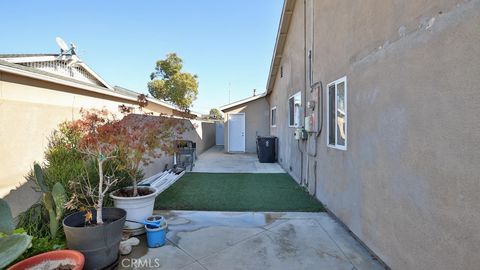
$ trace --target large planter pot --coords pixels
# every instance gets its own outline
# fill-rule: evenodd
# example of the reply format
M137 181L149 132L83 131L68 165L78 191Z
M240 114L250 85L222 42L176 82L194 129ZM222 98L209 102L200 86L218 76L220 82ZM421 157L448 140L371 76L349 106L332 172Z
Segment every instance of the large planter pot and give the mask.
M23 260L8 268L8 270L22 270L32 268L36 269L35 267L39 268L43 264L47 262L53 267L58 267L60 263L65 266L67 264L73 266L72 270L82 270L84 266L84 258L83 254L77 251L73 250L56 250L37 255ZM45 269L44 267L40 269ZM45 268L48 270L49 268Z
M152 193L144 196L128 197L116 196L118 190L110 193L110 197L113 199L115 207L123 209L127 212L127 220L139 221L143 221L148 217L152 216L153 212L155 199L158 194L157 189L150 187L138 187L144 189L149 189ZM124 229L125 231L135 235L143 234L145 231L143 225L136 223L126 221ZM132 189L132 187L127 187L126 189Z
M80 251L85 257L85 264L84 269L102 269L115 263L119 256L119 246L122 235L122 229L124 225L126 216L125 210L118 208L103 208L103 216L104 224L93 226L84 226L84 218L85 212L77 212L66 217L63 221L63 225L68 248ZM93 211L93 220L96 220L96 211Z

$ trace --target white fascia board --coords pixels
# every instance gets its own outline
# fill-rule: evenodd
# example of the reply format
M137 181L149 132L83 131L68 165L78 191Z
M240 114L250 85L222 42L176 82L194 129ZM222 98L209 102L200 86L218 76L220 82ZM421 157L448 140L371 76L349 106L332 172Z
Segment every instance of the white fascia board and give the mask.
M64 80L41 74L39 74L23 70L18 69L11 67L0 65L0 71L14 74L31 78L40 80L59 84L72 87L81 89L109 96L120 98L127 100L136 102L137 99L108 90L103 90L96 87L86 85L79 83Z
M68 60L69 58L65 56L30 56L28 57L21 57L3 58L2 60L13 63L17 64L33 62L44 62L51 61L64 60ZM78 65L85 69L88 72L96 79L100 82L107 88L113 91L113 87L111 86L104 80L86 64L82 62L78 64Z
M82 67L99 81L107 88L111 90L113 90L115 89L111 86L96 73L86 64L82 62L82 63L78 64Z
M4 58L0 59L11 63L19 64L22 63L36 62L40 62L53 61L57 60L57 57L55 56L29 56L25 57L18 57Z
M219 109L222 111L238 106L255 100L266 96L266 93L265 93L258 95L250 97L250 98L243 99L236 102L225 105L220 107Z
M178 108L173 105L170 104L162 101L155 98L147 97L147 100L150 102L166 107L170 109L176 110L180 110ZM139 95L141 94L139 93L138 93Z

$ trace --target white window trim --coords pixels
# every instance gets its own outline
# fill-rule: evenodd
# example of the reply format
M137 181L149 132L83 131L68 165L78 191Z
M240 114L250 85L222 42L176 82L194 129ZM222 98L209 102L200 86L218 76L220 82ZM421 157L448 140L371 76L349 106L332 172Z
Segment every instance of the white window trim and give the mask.
M273 107L271 107L270 114L270 121L271 127L275 127L277 126L276 123L278 122L278 118L277 107L275 106ZM275 110L275 124L273 124L272 120L273 110Z
M345 76L341 78L328 84L326 88L327 89L326 94L327 106L326 110L327 114L327 122L326 124L327 128L327 132L326 141L328 147L336 149L346 151L347 149L348 141L348 106L347 99L348 95L347 88L348 90L347 83L347 77ZM344 82L345 106L345 144L344 146L336 144L333 145L329 143L330 125L330 117L329 112L330 112L329 108L330 104L329 99L329 90L330 86L338 84ZM335 86L335 119L337 119L337 113L338 111L336 107L337 105L337 89ZM335 142L337 139L337 125L335 125Z
M300 97L300 101L302 100L301 91L299 91L289 97L287 101L288 113L288 117L287 119L288 123L288 127L294 127L296 128L301 126L301 123L298 124L300 125L290 125L290 107L289 103L291 98L297 95L301 96ZM302 106L303 106L303 104L299 104ZM295 115L294 116L295 118Z

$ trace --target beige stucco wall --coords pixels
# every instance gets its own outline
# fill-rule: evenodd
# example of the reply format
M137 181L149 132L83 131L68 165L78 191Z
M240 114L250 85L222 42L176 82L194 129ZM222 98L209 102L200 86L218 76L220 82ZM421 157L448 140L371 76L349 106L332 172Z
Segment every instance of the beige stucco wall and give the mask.
M245 113L245 151L248 153L256 153L256 136L269 136L269 111L270 109L266 98L260 98L255 100L229 109L224 111L225 115L224 136L224 146L225 151L228 151L228 115L236 113Z
M361 1L314 1L315 27L313 31L314 81L322 81L323 85L347 75L348 85L348 151L342 151L326 147L326 114L323 114L324 128L316 146L317 158L310 158L309 172L316 168L316 177L310 172L308 189L351 229L359 238L393 269L477 269L480 264L479 250L480 202L480 122L477 116L480 112L480 1L430 0L387 1L379 0ZM271 134L280 137L279 162L287 171L292 167L291 174L298 180L301 174L300 154L293 139L293 130L287 127L287 97L299 89L303 89L306 81L304 71L305 60L304 47L310 48L312 33L310 26L311 9L307 7L307 28L304 35L304 1L297 1L282 61L285 76L276 78L273 93L268 97L271 106L277 106L278 123L276 128L271 128ZM305 172L307 155L303 155ZM312 0L307 0L307 6L312 7ZM307 144L302 142L301 148L306 150Z
M60 123L67 120L71 120L79 116L80 108L105 108L112 112L118 112L118 106L122 104L135 107L137 103L128 100L106 96L71 87L56 84L7 73L0 72L0 172L0 197L4 197L12 188L18 187L24 190L32 191L29 187L22 187L25 181L24 177L30 169L34 161L41 162L43 158L43 153L48 143L47 138ZM27 207L37 200L37 194L30 192L15 192L6 197L10 202L14 215ZM172 110L150 102L145 110L157 113L172 114ZM208 146L214 138L214 134L210 135L210 127L206 127L200 134L208 139L200 144ZM194 135L196 140L200 136Z
M209 121L189 120L185 119L184 122L185 122L185 126L188 130L184 133L180 135L180 139L190 140L196 142L196 150L197 156L215 145L215 123ZM156 161L145 168L144 169L145 178L152 175L164 170L166 164L168 168L172 168L173 162L173 157L164 155L163 156L155 160Z

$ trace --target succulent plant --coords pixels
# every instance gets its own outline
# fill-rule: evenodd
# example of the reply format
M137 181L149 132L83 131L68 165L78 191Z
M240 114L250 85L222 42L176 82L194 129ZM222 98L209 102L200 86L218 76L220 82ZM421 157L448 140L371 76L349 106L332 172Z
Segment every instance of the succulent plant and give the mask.
M1 216L0 223L0 233L9 234L11 234L15 228L11 211L9 206L5 200L1 199L0 200L0 218Z
M6 202L2 199L0 199L0 214L2 218L0 220L0 269L3 269L11 263L16 259L30 247L32 239L32 237L24 233L20 234L13 234L14 230L14 225L12 216L10 208Z
M46 184L42 169L39 164L34 164L34 172L36 181L42 193L42 202L49 214L49 227L52 240L55 237L58 230L60 221L63 216L65 207L64 206L67 200L67 198L65 190L61 183L55 183L50 192Z

